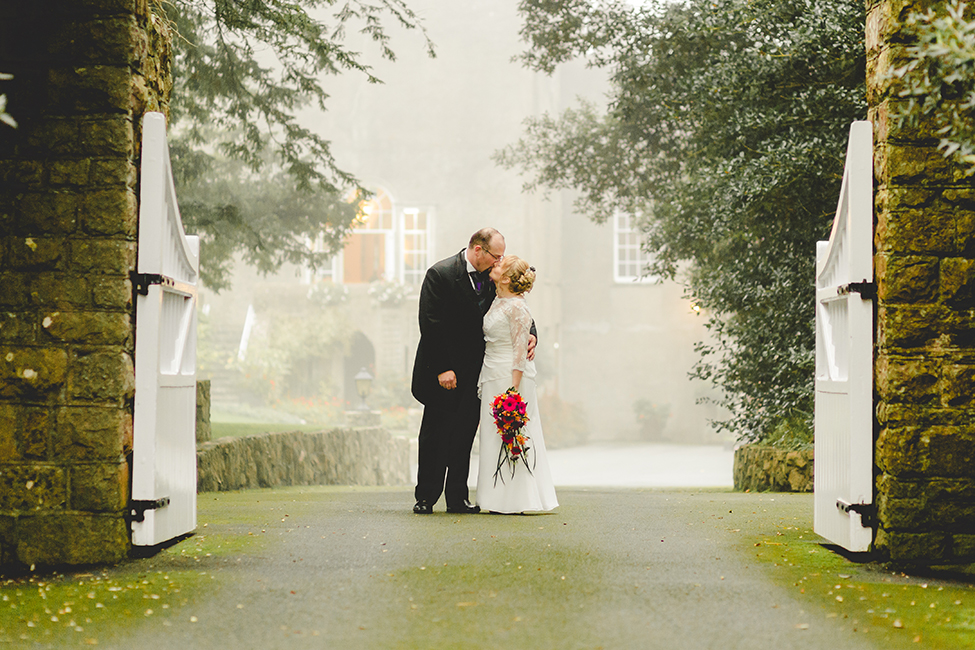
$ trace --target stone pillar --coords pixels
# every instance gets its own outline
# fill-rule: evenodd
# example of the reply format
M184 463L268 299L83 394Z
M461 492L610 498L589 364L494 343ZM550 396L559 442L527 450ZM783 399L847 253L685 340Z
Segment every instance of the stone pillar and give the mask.
M11 0L0 4L0 71L16 75L5 89L19 128L0 131L0 567L108 562L126 557L131 545L125 514L130 492L129 463L132 437L133 357L133 301L130 277L136 257L138 167L141 117L146 110L167 110L170 49L165 26L150 14L146 0Z
M917 565L945 565L975 562L975 536L970 523L975 520L975 289L975 192L971 178L967 179L936 150L937 140L930 127L899 127L894 115L901 99L885 75L900 62L910 39L903 24L910 12L923 8L922 3L905 0L868 1L867 33L869 117L875 128L875 271L878 288L875 365L877 418L876 459L876 497L879 525L874 547L894 561Z

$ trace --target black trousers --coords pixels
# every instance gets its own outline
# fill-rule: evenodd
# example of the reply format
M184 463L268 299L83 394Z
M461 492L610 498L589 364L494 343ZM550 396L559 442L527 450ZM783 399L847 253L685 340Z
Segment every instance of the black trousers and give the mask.
M418 467L415 497L417 501L426 501L433 505L443 493L448 506L460 506L468 497L468 479L472 445L478 425L480 412L480 400L477 396L476 385L464 391L460 398L457 408L448 410L427 405L424 409L418 439Z

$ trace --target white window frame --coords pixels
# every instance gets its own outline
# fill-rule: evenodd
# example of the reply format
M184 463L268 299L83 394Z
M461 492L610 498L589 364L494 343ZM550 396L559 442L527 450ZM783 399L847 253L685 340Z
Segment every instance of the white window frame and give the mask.
M660 276L647 274L647 266L653 257L642 248L642 233L635 225L633 215L616 210L613 216L613 281L620 284L654 284L660 281Z
M392 228L355 228L351 231L371 234L380 233L384 235L384 280L404 284L418 290L428 268L432 265L434 248L434 227L435 213L434 206L415 203L401 209L386 188L380 188L377 193L385 193L390 202ZM302 278L304 284L330 280L337 284L344 284L344 248L339 251L324 265L315 271L305 267ZM422 256L419 268L412 272L415 282L407 282L406 271L406 238L419 234L423 239L423 248L412 251ZM416 215L422 213L426 215L425 229L406 229L407 215ZM323 236L319 235L314 241L309 240L308 246L317 252L323 250Z
M397 277L400 282L409 286L418 288L421 284L427 270L431 264L432 245L432 223L434 217L432 207L424 207L412 206L403 208L400 212L398 222L400 231L398 241L399 257L397 267ZM411 272L412 277L408 282L406 267L406 237L418 235L423 238L423 247L412 251L412 252L421 256L420 264L417 269ZM415 216L421 213L425 214L425 229L407 229L406 225L407 217L411 215Z

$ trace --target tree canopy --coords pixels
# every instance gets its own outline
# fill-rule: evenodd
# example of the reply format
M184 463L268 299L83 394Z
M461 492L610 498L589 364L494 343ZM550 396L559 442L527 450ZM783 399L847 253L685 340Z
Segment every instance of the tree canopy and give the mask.
M841 183L846 142L850 121L866 118L863 4L849 0L686 0L682 2L637 4L619 0L522 0L524 65L546 73L575 56L609 72L611 87L605 108L583 104L558 116L547 115L527 121L525 137L497 154L498 161L529 174L526 188L577 189L576 209L601 223L619 209L639 216L653 261L649 272L683 280L689 298L706 310L714 342L698 344L701 357L694 373L719 385L732 417L718 424L745 439L766 439L786 429L811 440L814 358L814 285L815 241L827 238Z
M344 199L359 183L333 159L328 140L297 121L296 111L309 104L326 111L328 95L322 79L344 73L361 74L371 83L380 83L361 53L351 48L349 34L356 31L375 46L379 56L395 61L389 28L393 25L420 33L431 56L434 49L416 15L400 0L255 0L171 0L154 4L154 9L169 21L174 30L174 85L171 108L171 150L182 214L188 230L202 235L201 275L208 286L219 289L227 286L233 257L239 254L262 271L273 271L288 261L316 267L340 249L356 212ZM323 234L324 248L314 253L305 243Z

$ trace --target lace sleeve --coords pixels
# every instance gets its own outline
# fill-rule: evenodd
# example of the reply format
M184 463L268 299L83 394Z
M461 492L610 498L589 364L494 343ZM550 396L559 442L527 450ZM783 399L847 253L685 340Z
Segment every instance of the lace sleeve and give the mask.
M513 307L508 315L513 351L512 366L514 370L526 371L527 366L527 353L531 326L533 322L529 310L523 300L512 301Z

